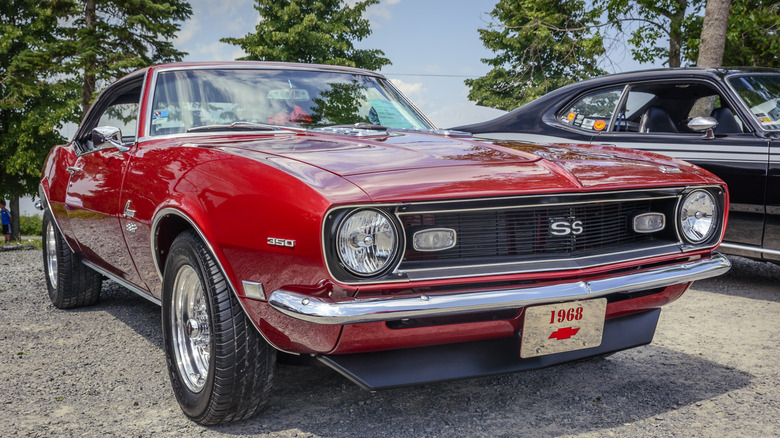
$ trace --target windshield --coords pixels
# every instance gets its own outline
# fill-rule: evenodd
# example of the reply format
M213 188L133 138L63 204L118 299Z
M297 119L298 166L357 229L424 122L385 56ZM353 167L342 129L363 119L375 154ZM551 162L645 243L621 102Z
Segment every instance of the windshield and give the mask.
M388 82L380 78L347 72L259 69L194 69L162 72L157 76L152 107L150 135L161 135L183 133L198 127L221 126L239 123L252 123L309 128L357 124L376 125L400 129L429 129L433 128Z
M762 128L766 130L780 130L780 75L752 75L750 76L737 76L728 79L730 83L747 107L750 108L752 114Z

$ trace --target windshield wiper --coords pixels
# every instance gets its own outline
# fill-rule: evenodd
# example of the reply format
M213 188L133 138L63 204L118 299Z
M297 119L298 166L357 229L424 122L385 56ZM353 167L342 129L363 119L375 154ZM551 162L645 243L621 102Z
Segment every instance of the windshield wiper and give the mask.
M234 122L228 125L224 124L220 125L205 125L191 128L187 130L188 133L197 132L222 131L249 130L264 131L275 131L282 130L298 132L302 132L306 129L297 127L277 125L253 122L246 122L241 121L237 122Z
M347 128L365 130L370 130L385 131L391 128L388 127L374 124L366 123L356 123L354 124L333 125L324 127L325 128L342 129Z

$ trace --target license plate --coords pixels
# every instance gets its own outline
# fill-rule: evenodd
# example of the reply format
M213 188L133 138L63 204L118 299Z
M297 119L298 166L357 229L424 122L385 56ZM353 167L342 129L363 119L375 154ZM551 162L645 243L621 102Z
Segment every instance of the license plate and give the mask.
M521 358L527 358L588 348L596 347L601 344L606 310L606 299L600 299L536 306L526 308L522 333Z

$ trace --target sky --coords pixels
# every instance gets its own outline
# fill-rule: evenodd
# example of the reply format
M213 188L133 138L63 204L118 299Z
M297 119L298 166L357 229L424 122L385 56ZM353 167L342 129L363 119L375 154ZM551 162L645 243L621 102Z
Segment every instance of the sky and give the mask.
M379 71L387 77L439 127L443 128L490 119L500 114L498 110L476 108L467 98L468 89L463 80L485 75L490 69L481 59L494 57L493 53L484 47L479 37L478 29L487 27L490 22L490 13L497 0L381 0L379 4L369 7L364 16L371 22L372 35L355 44L358 48L382 50L392 64ZM223 37L241 37L254 32L260 17L253 0L190 0L193 10L190 20L184 22L175 42L177 49L189 52L184 61L232 61L244 54L240 47L218 42ZM612 63L603 67L610 72L630 71L655 66L638 64L619 50L611 55Z

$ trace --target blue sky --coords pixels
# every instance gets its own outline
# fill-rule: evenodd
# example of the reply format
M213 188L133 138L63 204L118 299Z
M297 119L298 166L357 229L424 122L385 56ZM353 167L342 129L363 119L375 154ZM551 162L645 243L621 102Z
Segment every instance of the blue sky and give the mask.
M440 127L447 127L487 117L485 113L475 110L467 98L468 89L463 82L467 77L480 77L490 70L480 59L492 57L493 53L484 47L479 37L478 29L487 27L490 20L489 14L497 0L381 0L380 4L371 6L366 14L372 25L372 35L355 45L359 47L382 50L393 64L380 70ZM219 39L225 37L241 37L253 31L260 18L252 0L215 1L211 0L191 0L193 14L190 20L184 23L175 43L178 48L188 52L187 61L232 60L244 54L239 47L220 43ZM654 66L641 66L634 62L619 48L610 55L614 63L603 67L612 72L627 71Z

